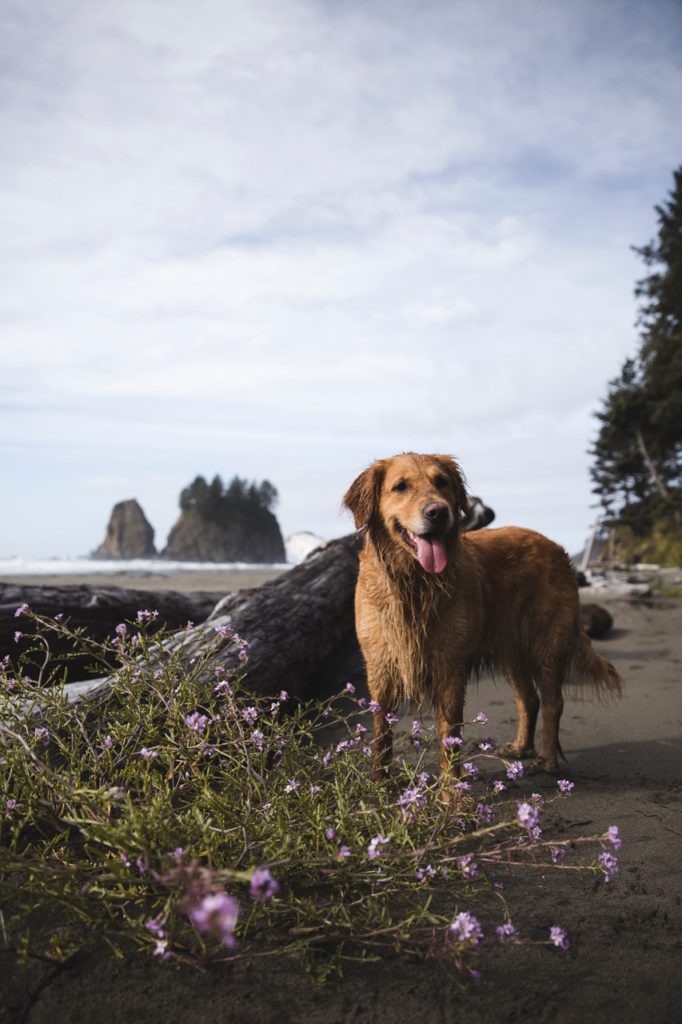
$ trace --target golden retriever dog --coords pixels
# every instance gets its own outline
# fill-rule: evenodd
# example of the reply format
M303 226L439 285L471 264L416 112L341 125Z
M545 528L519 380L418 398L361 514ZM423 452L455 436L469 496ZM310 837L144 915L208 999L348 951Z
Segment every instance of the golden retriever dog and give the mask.
M518 735L498 753L516 758L534 758L533 767L556 773L564 684L579 684L601 695L620 695L622 683L613 665L594 651L581 622L576 575L563 548L530 529L511 527L463 533L469 505L463 475L451 456L407 453L375 462L354 481L343 499L364 539L355 599L356 630L366 664L370 696L380 707L374 713L375 775L385 775L392 756L392 736L386 716L394 712L401 701L431 699L438 724L442 772L447 776L451 759L443 739L460 736L467 680L486 671L502 671L513 689L518 712ZM540 708L543 728L539 754L534 751L535 727Z

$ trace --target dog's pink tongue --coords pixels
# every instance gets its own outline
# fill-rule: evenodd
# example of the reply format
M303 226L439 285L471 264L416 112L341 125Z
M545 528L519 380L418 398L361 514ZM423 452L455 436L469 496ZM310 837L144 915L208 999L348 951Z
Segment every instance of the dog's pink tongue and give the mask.
M447 555L444 543L442 539L435 537L426 537L413 535L417 548L417 557L423 569L430 573L440 573L447 567Z

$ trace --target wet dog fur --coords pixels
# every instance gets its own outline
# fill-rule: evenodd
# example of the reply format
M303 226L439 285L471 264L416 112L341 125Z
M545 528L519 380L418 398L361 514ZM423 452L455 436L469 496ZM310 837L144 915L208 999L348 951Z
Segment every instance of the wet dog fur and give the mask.
M622 683L613 665L595 652L581 622L576 575L564 549L539 533L514 526L466 534L461 530L470 509L463 475L451 456L408 453L374 462L352 484L343 499L364 539L355 599L356 630L366 664L370 696L381 708L374 713L375 775L384 776L392 758L392 735L386 717L403 701L432 700L439 732L442 770L447 779L453 761L442 740L460 735L468 679L489 670L503 673L513 690L518 713L517 737L498 751L504 756L533 759L534 767L556 773L564 685L577 684L601 696L620 695ZM539 711L543 721L539 754L535 752L535 732Z

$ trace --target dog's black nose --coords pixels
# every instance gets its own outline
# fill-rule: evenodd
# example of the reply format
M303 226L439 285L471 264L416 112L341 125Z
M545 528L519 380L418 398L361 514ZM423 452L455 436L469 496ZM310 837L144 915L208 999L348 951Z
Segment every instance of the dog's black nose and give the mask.
M449 511L448 506L442 503L432 502L427 505L423 510L423 514L425 519L435 526L440 526L448 519Z

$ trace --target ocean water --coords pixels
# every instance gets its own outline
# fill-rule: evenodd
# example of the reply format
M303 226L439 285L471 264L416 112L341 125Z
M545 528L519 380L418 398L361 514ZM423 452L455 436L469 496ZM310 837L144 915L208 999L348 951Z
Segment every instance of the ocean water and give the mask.
M238 561L225 563L175 561L156 559L106 560L81 557L30 559L16 557L0 559L0 576L53 575L101 575L130 572L166 575L186 571L199 571L203 572L266 569L282 570L298 564L319 546L325 543L324 539L308 531L301 531L286 538L285 545L287 559L285 563L255 563Z
M209 572L214 571L260 569L285 569L291 567L291 563L256 563L238 562L224 563L173 561L150 559L116 560L104 560L85 558L60 558L38 559L10 558L0 560L0 576L49 575L102 575L125 572L146 573L161 575L174 574L184 571L194 571Z

